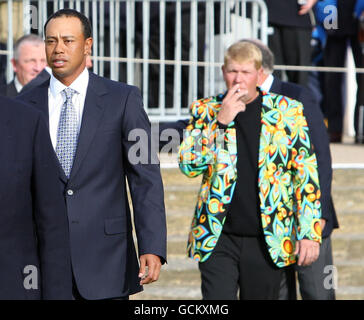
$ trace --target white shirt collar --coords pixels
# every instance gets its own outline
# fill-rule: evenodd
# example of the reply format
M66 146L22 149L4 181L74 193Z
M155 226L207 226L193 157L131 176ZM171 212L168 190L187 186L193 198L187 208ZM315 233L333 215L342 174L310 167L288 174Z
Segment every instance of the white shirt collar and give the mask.
M270 74L263 83L260 87L262 91L269 92L270 92L271 88L272 85L274 80L274 76L271 74Z
M50 67L48 66L46 66L45 69L50 75L52 75L52 71Z
M89 78L89 73L87 68L85 68L81 74L73 81L69 87L73 89L79 94L86 96L86 94ZM54 98L59 94L65 89L67 88L66 86L57 79L55 78L53 74L51 74L50 83L50 91Z
M14 84L16 89L18 93L22 90L23 86L18 79L16 75L14 79Z

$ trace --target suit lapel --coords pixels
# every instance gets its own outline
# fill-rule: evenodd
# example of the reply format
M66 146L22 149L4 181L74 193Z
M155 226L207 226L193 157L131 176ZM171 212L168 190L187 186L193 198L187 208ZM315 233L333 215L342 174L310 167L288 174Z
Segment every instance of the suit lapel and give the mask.
M90 73L89 84L87 90L83 114L81 127L79 135L77 149L72 169L70 176L70 180L75 177L84 159L93 140L99 125L101 119L103 114L102 96L107 93L107 91L102 81L100 81L98 77L92 73Z
M47 126L49 129L49 119L48 98L48 94L49 80L43 83L32 91L32 94L29 99L29 102L33 104L37 109L41 111L46 121Z
M235 176L237 175L237 170L236 166L237 160L237 154L236 135L236 131L235 124L234 126L227 129L226 133L229 137L228 141L229 141L227 146L230 158L231 164L234 170ZM224 94L220 94L216 97L216 101L213 105L214 113L215 114L214 119L217 119L217 116L221 108L222 102L225 97L227 93L227 90ZM235 141L232 144L231 141ZM222 143L226 143L225 141Z
M8 97L13 97L13 98L17 96L18 94L18 92L17 92L14 80L7 86L6 91L8 92L6 92Z
M270 125L269 121L265 115L269 113L272 110L274 103L272 100L272 96L269 93L263 92L262 102L261 117L261 125L260 136L258 158L258 168L261 168L264 163L268 159L270 159L270 146L272 138L272 133L267 129Z
M0 144L2 152L0 154L0 161L2 168L6 173L7 167L13 160L14 162L14 157L13 159L14 154L12 152L11 156L9 153L12 149L11 147L11 143L13 138L11 134L11 130L10 129L14 126L11 123L10 116L9 118L8 114L3 111L4 109L0 108L2 109L0 117Z
M34 89L30 98L29 97L29 102L35 106L35 107L41 111L46 122L48 128L49 130L49 118L48 97L49 79ZM57 156L55 152L54 151L54 155L57 161L60 175L59 175L61 180L66 184L67 184L68 180L60 164Z

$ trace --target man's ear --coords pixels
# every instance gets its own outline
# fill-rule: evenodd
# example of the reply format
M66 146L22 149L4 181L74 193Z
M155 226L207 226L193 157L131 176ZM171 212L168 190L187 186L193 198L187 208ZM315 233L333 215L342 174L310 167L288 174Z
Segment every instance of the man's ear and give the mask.
M93 38L90 37L86 39L85 42L85 50L84 54L87 55L91 55L93 42Z
M13 58L12 57L11 62L12 66L15 73L17 72L17 67L16 60Z
M224 80L225 80L225 76L226 70L225 65L222 65L221 68Z
M264 82L265 74L263 68L261 67L258 71L258 86L259 86Z

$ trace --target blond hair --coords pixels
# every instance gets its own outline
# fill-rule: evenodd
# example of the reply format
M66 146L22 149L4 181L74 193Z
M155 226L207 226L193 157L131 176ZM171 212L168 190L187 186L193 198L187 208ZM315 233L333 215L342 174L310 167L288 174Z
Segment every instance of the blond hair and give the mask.
M228 48L225 54L224 59L224 64L226 67L228 63L232 61L239 63L254 62L256 70L260 69L262 65L262 55L261 51L255 44L248 42L244 42L238 41L240 42L235 43Z

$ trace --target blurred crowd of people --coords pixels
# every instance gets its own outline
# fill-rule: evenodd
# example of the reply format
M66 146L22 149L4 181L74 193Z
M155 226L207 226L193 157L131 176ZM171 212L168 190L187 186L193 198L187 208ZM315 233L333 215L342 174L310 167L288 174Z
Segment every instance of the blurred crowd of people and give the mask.
M364 29L360 21L363 17L364 0L306 0L302 1L292 0L270 0L266 2L268 9L269 24L273 27L273 34L269 39L269 45L276 57L276 65L290 65L307 66L312 65L330 67L344 67L349 46L351 47L356 67L359 68L363 66L364 53L363 49L364 41L360 36ZM288 71L287 76L290 81L308 86L314 90L318 98L327 123L329 135L331 142L341 142L343 134L343 123L344 119L346 95L344 85L345 72L337 72L312 73L296 71ZM358 88L356 98L354 125L356 134L355 141L361 143L359 120L359 107L364 104L363 90L364 86L364 79L363 74L357 73L356 77Z

